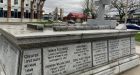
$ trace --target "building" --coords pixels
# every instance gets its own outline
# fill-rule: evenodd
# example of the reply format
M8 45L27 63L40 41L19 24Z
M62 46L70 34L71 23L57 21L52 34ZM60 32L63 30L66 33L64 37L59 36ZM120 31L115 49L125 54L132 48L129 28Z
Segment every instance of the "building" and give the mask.
M81 13L72 13L74 12L70 13L63 19L68 20L73 20L77 22L81 22L86 21L87 17L85 14Z
M42 17L43 9L42 11L45 1L46 0L0 0L0 18L4 19L5 18L9 18L7 19L14 18L29 19L41 19Z
M46 14L43 15L44 19L48 20L46 19L57 20L55 21L60 20L62 21L64 16L64 9L63 8L59 8L57 7L53 10L55 11L50 12L52 13Z

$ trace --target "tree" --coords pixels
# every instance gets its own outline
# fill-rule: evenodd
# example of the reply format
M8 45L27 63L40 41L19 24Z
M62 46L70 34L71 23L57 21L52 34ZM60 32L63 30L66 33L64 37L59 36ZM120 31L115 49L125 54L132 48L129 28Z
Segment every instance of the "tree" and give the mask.
M84 0L83 5L83 13L87 15L88 16L92 15L90 16L94 17L95 15L95 14L93 10L94 6L94 0Z
M88 15L90 11L89 6L89 0L84 0L83 5L83 13L87 15Z
M140 3L139 5L140 1L140 0L128 0L128 4L127 5L127 0L112 0L112 2L111 7L117 9L117 10L119 14L119 20L122 21L123 21L123 19L126 13L127 12L128 17L129 19L130 15L134 14L136 10L140 9L139 8ZM126 6L128 10L126 11L126 10Z

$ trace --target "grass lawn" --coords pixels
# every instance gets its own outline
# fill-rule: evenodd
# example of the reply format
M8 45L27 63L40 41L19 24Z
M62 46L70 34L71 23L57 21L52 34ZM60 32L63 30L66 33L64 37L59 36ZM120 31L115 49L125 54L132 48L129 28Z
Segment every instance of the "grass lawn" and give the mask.
M135 36L136 41L140 42L140 33L137 33Z

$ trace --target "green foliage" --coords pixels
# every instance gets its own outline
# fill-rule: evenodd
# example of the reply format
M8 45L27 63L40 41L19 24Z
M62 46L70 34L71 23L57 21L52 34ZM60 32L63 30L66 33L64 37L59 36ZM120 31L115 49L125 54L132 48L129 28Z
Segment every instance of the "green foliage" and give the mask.
M140 33L137 33L135 36L136 41L140 42Z
M83 10L83 13L87 15L89 15L91 11L91 10L87 8Z

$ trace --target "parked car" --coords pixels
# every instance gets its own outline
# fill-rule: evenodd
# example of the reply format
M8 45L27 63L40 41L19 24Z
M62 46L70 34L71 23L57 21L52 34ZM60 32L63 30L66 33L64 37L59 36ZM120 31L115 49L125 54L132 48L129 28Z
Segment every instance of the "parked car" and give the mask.
M140 25L140 19L138 18L134 18L136 19L128 19L127 22L132 24L136 24Z
M71 20L66 21L70 24L75 24L75 21Z
M136 24L126 24L127 29L131 29L140 30L140 26Z

